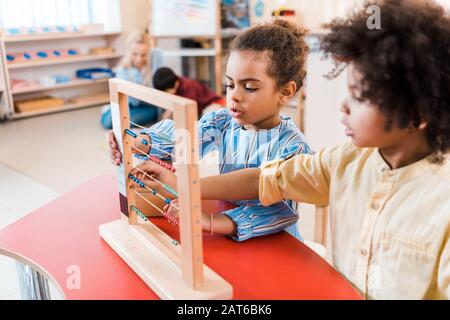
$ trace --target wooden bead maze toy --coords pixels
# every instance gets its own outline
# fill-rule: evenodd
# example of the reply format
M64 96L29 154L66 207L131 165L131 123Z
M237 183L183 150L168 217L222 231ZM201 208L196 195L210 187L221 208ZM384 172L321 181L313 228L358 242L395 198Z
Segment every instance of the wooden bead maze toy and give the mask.
M123 157L122 163L118 170L119 192L122 215L120 219L100 226L99 231L101 236L109 245L140 277L161 299L232 299L232 286L203 263L203 244L201 218L201 200L198 169L198 138L196 129L197 113L197 102L122 80L112 79L110 83L111 107L114 134ZM172 111L175 124L175 135L176 139L174 167L137 149L134 142L140 137L131 130L128 106L128 97L132 97L147 103ZM143 181L131 173L135 166L133 154L142 154L144 158L155 162L169 170L177 172L177 180L178 192L153 177L147 176L162 185L166 191L177 197L176 205L179 213L179 220L167 214L168 207L175 204L145 185ZM138 206L139 198L152 205L158 213L167 217L174 223L179 224L180 244L151 222ZM132 187L131 181L148 191L153 198L144 197Z

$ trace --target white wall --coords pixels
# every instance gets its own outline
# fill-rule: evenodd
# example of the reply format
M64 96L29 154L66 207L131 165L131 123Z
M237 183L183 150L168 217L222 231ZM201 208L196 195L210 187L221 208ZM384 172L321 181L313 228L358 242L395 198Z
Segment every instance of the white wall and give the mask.
M265 0L264 3L264 15L260 18L255 17L253 9L258 0L250 0L251 6L251 22L256 23L262 21L268 21L271 17L271 12L276 9L282 7L293 9L296 11L296 22L300 23L310 29L315 29L319 28L321 24L331 21L333 18L345 15L348 10L356 4L361 3L361 0L271 0L273 1Z
M312 148L317 151L325 147L345 141L347 139L345 135L345 128L340 122L341 115L339 111L339 107L345 98L347 90L347 79L345 70L337 79L329 80L323 77L333 69L333 64L330 59L322 60L322 52L309 54L307 65L306 98L304 116L305 134Z
M122 24L122 28L125 33L138 29L142 30L146 29L148 24L150 11L150 0L121 0Z
M127 34L134 30L144 30L148 28L150 20L151 4L151 0L121 0L122 23L122 27L124 34L122 41L125 43ZM167 58L163 61L165 65L172 68L176 73L181 74L181 61L177 58ZM159 40L158 45L167 49L175 49L179 48L179 44L177 40L169 39Z
M331 80L326 79L324 75L329 73L333 68L333 64L330 59L323 60L321 51L309 54L307 65L306 97L304 115L304 132L309 144L316 152L325 147L343 142L347 140L344 127L340 122L341 114L340 116L339 107L346 95L347 89L347 78L345 70L338 78ZM300 230L306 240L312 240L314 235L315 214L315 210L314 206L306 204L300 204ZM327 248L330 249L329 242L329 235ZM331 252L328 250L328 257Z

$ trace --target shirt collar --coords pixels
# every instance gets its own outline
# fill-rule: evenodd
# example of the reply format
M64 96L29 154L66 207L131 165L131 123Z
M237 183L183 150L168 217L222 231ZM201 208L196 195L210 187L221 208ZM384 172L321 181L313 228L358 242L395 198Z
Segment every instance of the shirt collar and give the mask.
M276 126L272 128L268 129L256 129L258 130L252 129L247 129L243 127L245 126L239 125L238 125L241 130L247 132L254 133L252 132L265 133L275 131L279 130L279 129L283 124L287 124L291 121L292 121L290 117L284 117L280 115L280 118L281 122ZM237 125L236 122L235 123L233 119L233 123Z
M413 178L419 176L432 167L431 159L433 155L430 155L420 160L406 166L399 168L395 169L391 169L387 163L383 158L380 153L379 149L376 149L375 155L377 163L377 167L382 177L383 181L390 182L405 180L408 180Z

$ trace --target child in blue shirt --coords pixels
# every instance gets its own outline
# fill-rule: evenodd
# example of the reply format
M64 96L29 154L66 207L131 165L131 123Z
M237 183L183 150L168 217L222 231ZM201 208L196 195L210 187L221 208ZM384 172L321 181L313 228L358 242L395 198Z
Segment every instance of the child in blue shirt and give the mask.
M301 87L305 75L304 65L308 49L304 40L305 30L284 21L277 21L270 24L260 25L250 29L236 38L231 44L226 74L227 82L227 108L203 116L198 123L201 157L213 151L219 151L219 168L221 174L245 168L256 168L266 161L291 157L296 154L311 153L303 135L290 118L280 118L280 110L295 94ZM283 201L264 208L256 198L249 201L236 201L237 208L225 211L221 215L213 217L214 232L231 236L237 241L241 241L282 231L286 229L297 238L301 239L297 226L298 216L295 204L290 201ZM137 143L137 147L145 152L165 160L172 160L173 143L166 140L174 140L174 121L165 120L141 132L140 138L148 140L148 145ZM110 138L112 160L117 164L121 161L121 156L115 147L114 140ZM204 230L211 231L210 216L203 214ZM136 172L134 173L150 186L152 182ZM146 162L139 167L145 171L152 163Z

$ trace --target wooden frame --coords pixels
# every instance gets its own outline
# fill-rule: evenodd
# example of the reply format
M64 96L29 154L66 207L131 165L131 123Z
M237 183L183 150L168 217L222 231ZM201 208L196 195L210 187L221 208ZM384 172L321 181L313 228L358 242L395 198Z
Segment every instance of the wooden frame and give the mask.
M197 106L194 101L166 93L119 79L113 79L109 81L114 132L123 156L122 164L119 170L119 186L122 213L127 217L100 226L100 235L151 288L163 299L228 299L232 297L232 286L213 271L203 264L202 228L201 221L201 201L198 168L198 138L196 132ZM175 243L168 235L151 223L145 224L139 223L138 216L131 208L136 202L136 194L131 191L131 184L126 182L133 165L132 150L132 137L124 133L131 127L128 106L128 96L172 111L176 126L177 154L183 153L184 161L176 163L180 216L180 238L182 245ZM178 135L179 131L189 133L187 137Z

